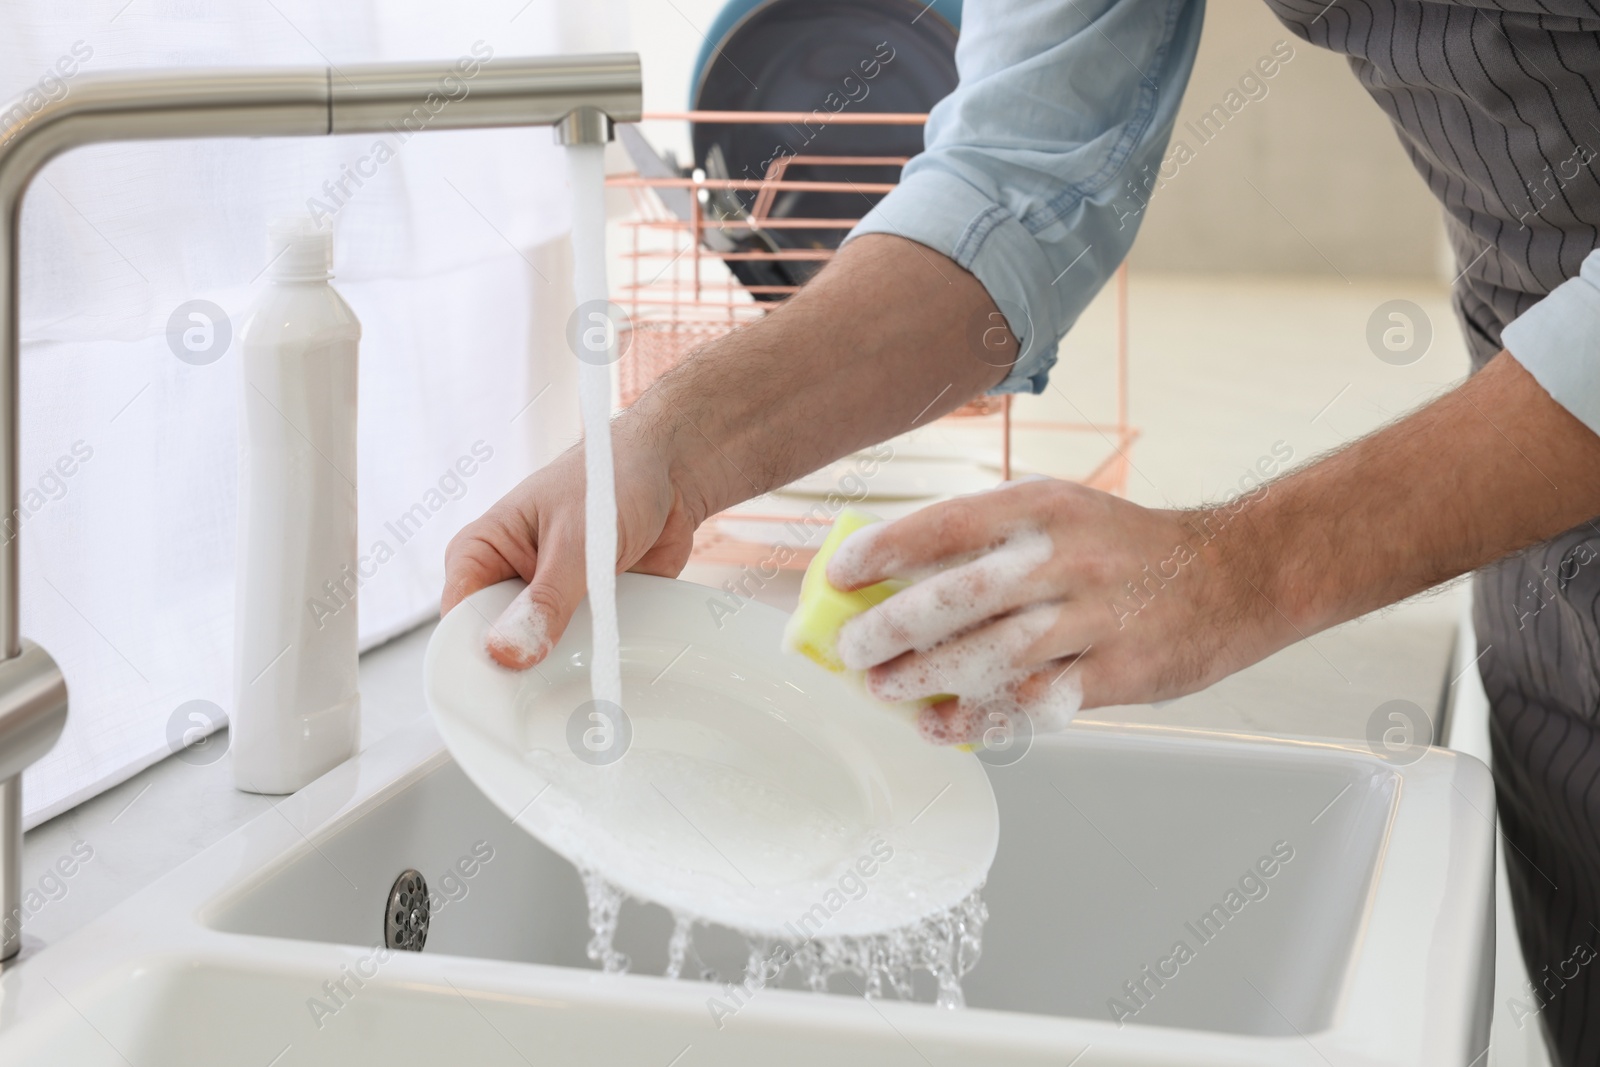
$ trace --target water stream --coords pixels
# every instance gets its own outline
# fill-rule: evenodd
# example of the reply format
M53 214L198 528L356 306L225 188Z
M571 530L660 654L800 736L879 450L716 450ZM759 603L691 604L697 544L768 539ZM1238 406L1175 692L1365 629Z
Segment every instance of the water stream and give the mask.
M620 708L623 702L616 598L617 512L610 423L611 405L610 367L616 352L618 323L611 320L605 254L604 145L575 145L567 149L573 209L573 275L578 318L574 354L580 356L579 391L586 475L585 524L585 568L592 623L591 698ZM914 998L914 973L931 974L937 986L936 1004L949 1009L963 1006L961 979L977 962L987 910L977 891L953 908L897 930L865 937L817 937L801 942L751 937L743 977L737 984L702 965L695 976L748 995L793 973L812 991L826 991L832 978L868 997ZM614 947L624 893L591 870L583 872L591 935L586 954L607 973L625 973L631 961ZM694 949L693 934L697 919L675 914L665 975L679 979Z
M901 928L870 936L819 936L801 941L746 935L748 955L741 977L724 976L699 961L692 939L698 919L675 913L664 976L680 979L692 954L698 966L689 976L717 984L745 997L792 976L813 992L828 992L830 980L838 977L844 987L871 999L890 995L903 1000L916 1000L915 977L919 971L932 977L936 987L935 1004L951 1010L965 1006L960 980L976 965L981 954L982 932L988 913L979 890L951 908ZM592 872L583 872L592 935L586 954L607 973L626 973L630 959L615 949L621 906L628 896Z
M611 408L611 364L615 357L619 324L610 319L605 251L604 145L573 145L567 151L573 208L572 233L574 291L579 319L575 346L585 350L579 361L579 396L584 442L586 484L585 505L585 562L588 596L592 617L591 698L620 708L622 703L619 639L616 602L617 514L610 422Z

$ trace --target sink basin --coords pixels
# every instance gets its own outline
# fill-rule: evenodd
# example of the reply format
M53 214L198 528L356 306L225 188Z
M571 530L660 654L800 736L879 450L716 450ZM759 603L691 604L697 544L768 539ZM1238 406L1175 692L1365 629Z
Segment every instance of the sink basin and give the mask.
M636 973L603 976L588 959L585 899L575 870L503 817L466 779L425 720L377 744L76 934L0 975L0 1064L337 1064L397 1062L699 1064L1066 1064L1092 1046L1084 1064L1467 1064L1485 1047L1492 974L1493 793L1487 770L1473 758L1435 749L1403 768L1341 745L1079 724L1060 737L1043 738L1015 765L989 768L1001 814L1001 846L984 895L990 910L982 960L964 982L969 1008L950 1012L925 1003L862 1000L838 977L830 995L780 988L748 993L710 981L661 979L671 919L656 906L625 904L617 943ZM397 874L410 867L425 875L437 907L423 953L382 950L384 904ZM747 949L733 934L709 927L695 937L705 970L738 982Z

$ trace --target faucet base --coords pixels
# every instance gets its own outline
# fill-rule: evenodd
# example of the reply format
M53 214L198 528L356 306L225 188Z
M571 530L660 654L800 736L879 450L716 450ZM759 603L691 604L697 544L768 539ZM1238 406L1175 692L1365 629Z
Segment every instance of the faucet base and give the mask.
M68 697L66 684L57 664L41 646L23 640L19 654L0 661L0 962L16 957L22 946L23 905L21 872L23 807L22 771L51 749L59 738L66 719Z
M24 963L46 947L46 943L30 935L24 935L20 940L20 949L10 957L0 961L0 974L4 974Z
M19 959L24 946L22 934L23 912L21 887L22 843L22 802L21 775L19 771L0 783L0 968Z

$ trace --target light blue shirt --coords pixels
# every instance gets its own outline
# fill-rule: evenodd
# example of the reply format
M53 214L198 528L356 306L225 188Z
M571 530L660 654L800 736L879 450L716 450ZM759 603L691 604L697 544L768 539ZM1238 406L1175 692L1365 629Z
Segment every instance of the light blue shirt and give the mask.
M850 234L891 233L936 249L976 276L1005 315L1022 354L995 392L1042 392L1063 336L1126 256L1156 184L1199 42L1205 0L979 0L965 4L956 56L961 84L929 114L924 151L905 167L901 182ZM1557 401L1600 434L1600 256L1599 250L1585 260L1580 276L1568 281L1504 329L1503 344Z
M1149 192L1144 182L1154 183L1194 61L1202 24L1204 0L981 0L964 4L957 53L960 87L931 111L925 134L925 151L905 166L899 186L882 200L850 234L885 233L910 239L946 255L978 278L1005 315L1022 353L996 392L1041 392L1056 361L1058 342L1122 261L1132 244Z
M1505 327L1502 333L1502 344L1558 403L1587 425L1593 431L1600 434L1600 249L1589 254L1582 263L1579 275L1561 284L1542 300Z

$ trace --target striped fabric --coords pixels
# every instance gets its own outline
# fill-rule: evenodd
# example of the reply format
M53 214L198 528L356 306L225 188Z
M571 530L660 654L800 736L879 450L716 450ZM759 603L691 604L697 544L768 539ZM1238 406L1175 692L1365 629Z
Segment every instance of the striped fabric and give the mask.
M1297 37L1347 55L1357 77L1390 119L1416 168L1443 205L1459 271L1453 298L1477 367L1500 351L1501 328L1579 270L1582 259L1600 243L1600 182L1591 163L1600 157L1600 8L1580 0L1516 0L1450 3L1395 0L1266 0ZM1527 1025L1542 1024L1553 1054L1565 1067L1600 1064L1600 771L1600 526L1600 520L1489 567L1475 579L1475 616L1484 685L1491 701L1494 774L1518 931L1534 989L1497 991Z

